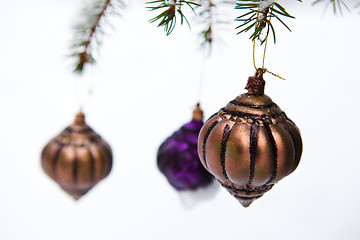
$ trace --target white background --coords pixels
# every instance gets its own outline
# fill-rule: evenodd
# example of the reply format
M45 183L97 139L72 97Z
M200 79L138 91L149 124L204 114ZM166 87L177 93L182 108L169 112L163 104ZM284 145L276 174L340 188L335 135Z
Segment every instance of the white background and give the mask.
M359 108L360 94L359 63L360 15L355 12L337 18L329 11L324 15L322 6L312 8L308 2L284 5L298 19L286 21L294 32L288 32L278 24L278 43L274 45L270 42L267 56L266 67L288 79L284 81L266 74L266 92L298 126L302 133L304 148L302 159L298 169L249 207L245 209L223 189L219 190L214 198L200 203L190 209L184 208L177 193L170 186L157 169L155 162L157 148L162 141L183 124L190 120L192 109L198 99L198 89L204 55L198 49L197 30L195 25L190 32L186 26L176 28L172 36L166 37L162 29L146 22L155 14L146 12L142 0L130 3L122 18L112 17L114 29L107 32L97 63L80 78L72 74L72 60L68 58L72 34L71 28L81 7L81 0L16 0L0 2L0 228L0 240L145 239L167 240L212 239L360 239L359 138ZM71 122L89 85L94 92L85 105L88 123L111 144L114 154L114 164L111 174L76 203L42 172L39 156L43 146ZM205 63L201 103L207 118L243 91L248 77L254 73L252 62L252 46L246 35L237 36L234 28L237 23L231 23L220 34L223 43L215 46L212 56ZM239 14L232 6L227 9L234 17Z

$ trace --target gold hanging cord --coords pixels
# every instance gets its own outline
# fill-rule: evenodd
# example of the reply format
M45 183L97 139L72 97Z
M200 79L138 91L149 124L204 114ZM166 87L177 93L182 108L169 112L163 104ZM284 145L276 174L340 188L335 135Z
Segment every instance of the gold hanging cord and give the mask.
M266 49L267 51L268 36L266 36L265 44L264 47L263 58L262 65L263 73L265 73L267 72L273 75L274 76L279 78L283 80L287 80L286 79L277 74L274 73L270 71L264 67L265 63ZM256 62L255 51L256 47L255 38L253 41L253 63L255 70L259 69L256 67ZM260 8L260 4L259 4L257 16L257 19L259 19ZM269 25L271 20L271 15L272 11L271 9L270 16L268 22ZM269 32L269 29L268 30Z

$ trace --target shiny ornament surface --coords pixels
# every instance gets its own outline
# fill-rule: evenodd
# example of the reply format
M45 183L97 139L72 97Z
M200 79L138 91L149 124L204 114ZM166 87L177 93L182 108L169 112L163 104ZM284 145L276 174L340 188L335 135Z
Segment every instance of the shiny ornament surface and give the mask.
M255 199L259 198L273 187L273 185L294 171L298 165L302 154L302 141L299 129L273 101L263 91L265 83L260 75L250 78L247 86L248 92L237 97L206 121L199 134L198 151L203 166L218 179L222 186L228 190L244 207L248 207Z
M77 200L85 194L101 180L105 178L110 173L112 166L112 152L110 146L95 132L85 123L85 118L84 114L80 112L76 116L74 123L69 126L47 144L42 151L41 158L42 166L47 175L59 184L61 188Z
M157 164L159 169L165 176L171 185L178 191L189 190L194 190L199 188L206 187L214 180L213 176L206 171L200 162L197 152L197 147L198 135L203 124L203 115L199 105L198 104L193 113L193 119L184 125L177 131L173 135L169 137L160 145L157 156Z

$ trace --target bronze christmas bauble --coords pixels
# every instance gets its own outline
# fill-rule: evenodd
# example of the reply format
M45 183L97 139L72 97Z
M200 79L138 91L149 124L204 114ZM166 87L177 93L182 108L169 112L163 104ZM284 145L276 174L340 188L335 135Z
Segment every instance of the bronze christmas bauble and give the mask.
M57 136L50 141L44 148L41 155L42 166L47 175L59 184L61 188L77 200L85 194L101 180L105 178L110 173L112 166L112 152L110 146L95 132L85 123L84 114L80 112L76 116L74 123L67 127Z
M218 179L222 186L228 190L244 207L248 207L255 199L259 198L266 192L272 188L274 184L294 171L298 165L302 154L302 141L299 129L273 101L263 92L265 83L262 77L263 71L259 69L254 77L250 77L247 87L248 93L243 94L231 101L222 109L207 120L200 132L198 143L198 152L201 161L205 168Z

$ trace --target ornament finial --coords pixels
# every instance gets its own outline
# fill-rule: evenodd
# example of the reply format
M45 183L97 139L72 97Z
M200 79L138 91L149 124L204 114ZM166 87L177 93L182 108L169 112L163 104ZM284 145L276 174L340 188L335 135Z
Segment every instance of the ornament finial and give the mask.
M254 95L262 95L264 94L265 80L263 79L264 69L260 68L258 68L255 73L254 76L250 77L249 78L246 86L245 89L247 89L249 94Z
M75 201L77 201L91 189L69 189L63 188L63 190L69 194Z
M193 115L192 119L198 121L202 121L203 119L203 112L201 108L200 107L200 103L197 103L195 109L193 111Z
M249 200L238 199L238 200L241 204L242 206L246 208L250 206L253 201L253 199Z

